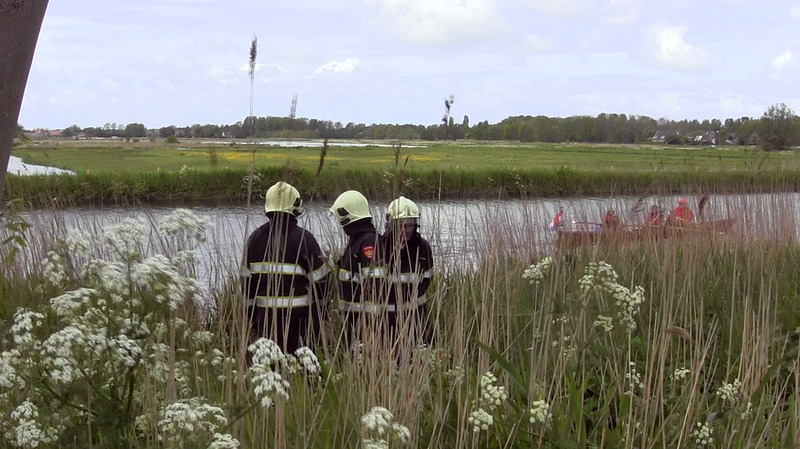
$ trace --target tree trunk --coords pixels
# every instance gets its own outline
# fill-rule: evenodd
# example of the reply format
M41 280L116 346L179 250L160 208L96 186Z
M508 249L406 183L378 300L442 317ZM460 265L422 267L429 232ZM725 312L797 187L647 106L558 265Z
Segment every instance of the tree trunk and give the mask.
M18 120L23 96L35 48L48 0L0 0L0 208L4 207L3 196L4 185L12 144L17 131Z

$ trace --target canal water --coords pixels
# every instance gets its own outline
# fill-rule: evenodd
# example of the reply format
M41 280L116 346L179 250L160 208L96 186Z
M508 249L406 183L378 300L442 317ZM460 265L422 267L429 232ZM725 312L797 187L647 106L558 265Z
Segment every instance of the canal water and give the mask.
M433 246L436 270L441 272L460 271L472 268L488 257L514 256L533 261L552 252L555 235L548 228L553 217L560 207L565 208L563 219L567 229L587 223L599 223L608 209L616 210L623 224L641 224L649 207L654 204L668 210L675 206L677 197L627 197L605 198L587 197L555 199L427 201L418 202L421 211L420 232ZM209 221L204 241L196 248L198 255L198 279L211 285L222 285L237 274L245 238L257 227L265 222L263 203L249 206L180 206ZM85 235L100 235L104 227L117 223L126 218L141 218L154 225L177 208L159 206L155 207L121 207L31 211L24 214L31 227L28 233L30 246L18 256L18 263L33 266L49 244L47 236L58 235L78 231ZM800 208L800 194L788 193L749 195L710 195L703 209L702 220L735 217L737 229L745 229L752 233L777 238L797 235L797 212ZM298 223L315 234L324 252L335 253L345 245L345 236L329 211L330 204L314 203L308 205ZM376 228L383 230L387 204L376 203L370 205ZM700 196L689 197L689 205L698 211ZM0 229L0 241L5 239L5 229Z

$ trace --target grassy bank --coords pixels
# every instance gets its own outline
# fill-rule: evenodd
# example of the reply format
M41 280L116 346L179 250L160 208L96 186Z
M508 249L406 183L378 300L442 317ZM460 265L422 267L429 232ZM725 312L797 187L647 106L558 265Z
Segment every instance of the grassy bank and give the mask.
M257 201L275 181L284 180L296 186L307 199L331 200L344 190L357 189L373 200L389 200L401 194L420 200L478 198L528 198L543 197L641 195L681 193L721 193L794 192L800 188L800 171L760 172L592 172L567 169L510 171L486 169L469 171L462 170L438 171L381 171L365 169L325 169L317 176L315 171L268 168L255 170L252 185L252 200ZM247 199L249 172L245 170L223 170L213 171L184 170L177 172L136 172L65 175L55 176L10 176L6 179L5 196L10 199L18 198L31 207L54 207L94 204L114 205L151 203L161 201L183 202L208 201L226 204L242 203Z
M67 234L54 223L25 232L34 253L2 263L3 386L0 405L5 446L36 441L44 447L156 447L234 447L234 439L244 447L415 447L490 448L513 447L783 448L800 446L800 410L796 396L800 387L800 286L795 275L800 267L800 253L793 210L764 201L742 220L751 222L770 217L768 237L739 227L727 236L709 234L698 240L671 240L557 255L523 238L528 231L522 222L476 217L464 242L477 242L477 267L465 271L438 263L430 297L436 343L396 365L380 346L367 343L355 352L319 349L320 375L293 370L290 360L274 353L266 364L263 342L249 350L242 302L236 292L235 274L210 286L191 282L195 256L213 261L237 258L238 254L193 254L203 221L180 212L160 223L127 221L101 229L88 222ZM196 299L212 300L216 308L197 307ZM16 235L14 225L4 235Z

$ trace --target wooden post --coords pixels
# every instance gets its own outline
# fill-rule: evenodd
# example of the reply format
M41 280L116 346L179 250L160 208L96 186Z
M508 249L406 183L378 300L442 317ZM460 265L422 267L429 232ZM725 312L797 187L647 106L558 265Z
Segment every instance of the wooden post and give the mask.
M48 0L0 0L0 208L4 207L3 190L12 144L17 131L18 120L23 96L41 26L48 2Z

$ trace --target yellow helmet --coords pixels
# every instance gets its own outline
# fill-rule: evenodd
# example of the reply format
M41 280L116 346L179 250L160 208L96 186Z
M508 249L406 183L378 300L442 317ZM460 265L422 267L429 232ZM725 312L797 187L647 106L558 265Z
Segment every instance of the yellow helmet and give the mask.
M282 181L279 181L267 190L265 202L265 212L282 212L291 214L298 217L303 212L304 208L302 199L298 190L289 184Z
M350 190L340 194L333 204L330 210L336 217L342 227L355 221L365 218L371 218L367 199L359 192L354 190Z
M388 215L389 219L418 219L420 215L418 207L413 201L402 196L391 202L388 207Z

